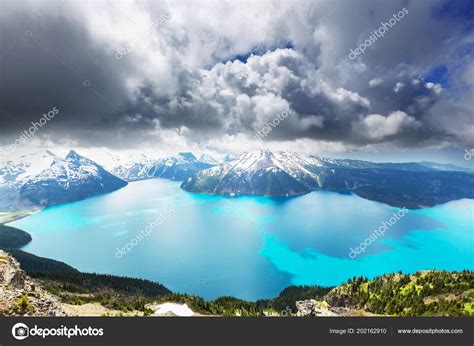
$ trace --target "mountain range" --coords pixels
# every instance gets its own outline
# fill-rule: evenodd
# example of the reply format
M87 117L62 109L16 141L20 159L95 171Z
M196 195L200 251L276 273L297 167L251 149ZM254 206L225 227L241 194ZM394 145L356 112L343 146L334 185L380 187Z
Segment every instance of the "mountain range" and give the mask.
M191 152L182 152L174 156L170 156L156 160L145 158L141 160L129 162L123 164L119 164L112 168L111 172L116 175L128 181L132 181L156 178L163 178L178 181L182 181L198 171L214 166L212 164L198 160ZM203 157L208 160L213 160L211 157Z
M395 206L416 209L463 198L474 198L474 173L468 169L452 165L427 162L413 163L377 163L359 160L335 159L284 151L276 152L265 150L252 151L241 154L230 154L219 160L203 153L198 160L191 152L182 152L176 155L158 159L152 159L142 155L127 158L103 157L104 166L71 150L64 158L45 150L26 155L0 163L0 211L8 211L36 207L42 207L71 202L120 189L132 181L156 178L163 178L182 182L181 188L186 191L196 193L232 195L257 195L277 197L296 196L319 190L356 194L361 197Z
M208 169L199 171L184 181L181 186L186 191L198 193L239 195L290 196L305 194L315 190L325 190L343 193L354 193L364 198L388 204L392 206L416 209L463 198L474 198L474 176L473 172L447 170L446 165L427 163L374 163L365 161L333 159L287 152L272 152L265 150L246 152L236 159ZM450 164L449 169L454 168Z

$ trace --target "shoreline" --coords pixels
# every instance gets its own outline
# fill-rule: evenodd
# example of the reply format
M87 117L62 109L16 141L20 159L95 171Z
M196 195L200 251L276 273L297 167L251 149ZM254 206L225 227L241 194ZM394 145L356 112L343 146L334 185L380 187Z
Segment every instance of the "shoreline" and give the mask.
M0 212L0 224L6 225L13 222L26 217L30 216L39 212L43 209L39 208L34 208L32 209L28 209L19 211L11 212Z

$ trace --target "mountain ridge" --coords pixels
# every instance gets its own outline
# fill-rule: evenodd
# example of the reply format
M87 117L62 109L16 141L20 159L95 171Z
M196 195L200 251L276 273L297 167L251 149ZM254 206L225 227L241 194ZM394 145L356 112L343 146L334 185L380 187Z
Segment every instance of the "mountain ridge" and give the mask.
M392 206L416 209L433 206L437 204L463 198L474 198L474 191L464 187L474 185L474 174L470 172L441 170L415 163L378 163L356 160L332 159L283 151L273 153L267 150L248 151L234 160L198 172L192 175L182 183L181 188L188 192L199 193L233 195L294 196L317 190L325 190L342 193L354 193L363 198L388 204Z
M107 171L100 165L72 150L63 158L49 151L45 150L20 157L19 161L15 162L10 160L0 170L0 190L4 197L0 204L5 209L24 209L34 207L42 207L71 202L104 193L114 191L127 185L126 182Z
M118 165L112 169L112 173L128 181L133 181L156 178L163 178L177 181L181 181L185 179L189 176L200 170L212 167L214 165L199 160L190 152L181 152L175 155L153 160L147 158L141 161L139 161Z
M61 157L48 150L42 150L1 162L0 168L0 210L23 210L70 202L99 194L113 191L126 185L128 181L159 178L181 181L181 188L187 192L232 195L258 195L274 197L299 196L316 190L325 190L342 193L354 193L361 197L395 206L415 209L427 207L461 198L474 198L474 191L465 187L474 185L474 171L450 164L443 164L423 161L403 163L382 162L378 163L360 160L330 158L284 151L259 150L227 155L221 160L213 160L211 155L201 154L200 159L190 152L181 152L175 155L152 160L143 154L130 156L126 159L111 156L102 166L71 149L65 157ZM212 161L221 162L215 165Z

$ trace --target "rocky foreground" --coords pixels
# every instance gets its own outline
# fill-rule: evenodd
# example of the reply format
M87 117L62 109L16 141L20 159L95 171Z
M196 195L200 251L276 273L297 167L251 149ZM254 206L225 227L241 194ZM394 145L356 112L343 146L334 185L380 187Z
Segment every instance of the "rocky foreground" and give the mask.
M136 310L125 312L118 310L107 308L97 303L91 303L80 305L74 305L65 303L61 303L58 299L46 291L37 283L32 280L20 267L19 263L9 254L0 249L0 316L144 316L143 312ZM167 303L147 305L151 316L200 316L189 309L186 304Z
M20 267L19 263L11 256L0 249L0 316L66 316L57 299L33 282Z
M310 300L298 301L297 300L296 305L297 311L296 316L301 317L326 317L349 316L377 316L377 315L366 311L362 309L358 309L345 307L331 306L325 301L320 301L313 299L308 299Z

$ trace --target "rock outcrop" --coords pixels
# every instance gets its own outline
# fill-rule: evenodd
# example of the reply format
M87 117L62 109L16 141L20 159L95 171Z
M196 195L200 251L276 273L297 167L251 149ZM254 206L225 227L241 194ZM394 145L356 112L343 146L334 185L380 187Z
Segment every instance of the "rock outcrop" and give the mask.
M338 316L371 316L376 315L367 312L363 310L348 307L334 306L330 305L327 301L319 301L312 299L308 299L310 300L298 301L296 303L297 310L296 316L303 317L315 317Z
M338 316L334 312L330 311L327 303L323 301L317 301L313 299L308 299L310 300L298 301L296 302L296 306L298 310L296 315L300 317L313 316Z
M0 249L0 316L66 316L58 300L32 281L20 267L19 263L10 255Z

